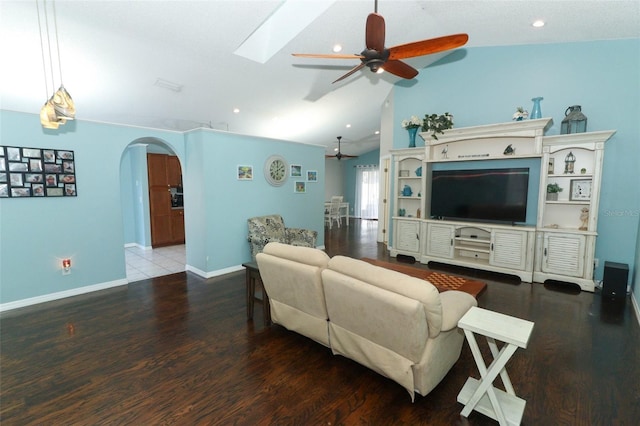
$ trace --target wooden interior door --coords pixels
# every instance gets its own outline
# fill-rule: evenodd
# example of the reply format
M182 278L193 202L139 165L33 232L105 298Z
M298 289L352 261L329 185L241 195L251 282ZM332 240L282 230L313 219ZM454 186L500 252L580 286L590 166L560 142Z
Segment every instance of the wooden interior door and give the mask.
M159 154L147 154L150 211L151 237L152 247L171 244L173 241L171 228L172 224L171 196L169 188L167 173L167 155Z

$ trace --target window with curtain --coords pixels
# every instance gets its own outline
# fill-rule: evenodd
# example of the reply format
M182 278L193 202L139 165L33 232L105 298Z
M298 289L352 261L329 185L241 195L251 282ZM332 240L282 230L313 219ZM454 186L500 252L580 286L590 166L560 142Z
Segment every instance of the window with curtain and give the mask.
M356 168L356 194L354 216L364 219L378 219L379 182L379 169L377 165L358 165Z

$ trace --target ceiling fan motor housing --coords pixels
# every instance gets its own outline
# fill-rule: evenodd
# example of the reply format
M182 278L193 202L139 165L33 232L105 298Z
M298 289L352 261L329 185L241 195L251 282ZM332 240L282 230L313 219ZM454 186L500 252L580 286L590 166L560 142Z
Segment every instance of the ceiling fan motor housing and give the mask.
M386 63L389 57L389 50L385 49L381 52L374 49L366 49L361 52L362 57L361 60L363 64L370 68L371 71L375 73Z

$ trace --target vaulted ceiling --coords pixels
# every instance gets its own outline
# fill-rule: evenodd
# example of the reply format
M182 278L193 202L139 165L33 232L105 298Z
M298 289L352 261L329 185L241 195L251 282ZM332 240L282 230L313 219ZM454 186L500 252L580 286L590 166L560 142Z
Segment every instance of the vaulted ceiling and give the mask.
M372 74L367 68L336 84L330 83L359 63L355 60L310 59L293 57L291 53L329 53L336 42L343 46L342 53L360 53L364 48L365 20L374 9L374 0L342 1L289 0L221 1L55 1L63 83L75 100L78 119L177 130L205 127L246 134L324 145L331 154L338 135L343 136L343 153L358 154L377 148L380 107L398 78L388 73ZM469 33L468 47L570 42L640 37L640 1L379 1L378 12L386 19L386 47L456 33ZM37 114L47 98L36 1L1 1L0 6L0 102L3 109ZM405 61L420 70L445 55L438 54ZM52 2L46 1L50 35L55 48ZM57 56L54 48L52 59L56 89L60 84ZM548 24L538 29L530 24L540 18ZM48 71L48 90L51 95L52 80ZM38 0L41 18L45 6ZM49 68L48 53L44 60Z

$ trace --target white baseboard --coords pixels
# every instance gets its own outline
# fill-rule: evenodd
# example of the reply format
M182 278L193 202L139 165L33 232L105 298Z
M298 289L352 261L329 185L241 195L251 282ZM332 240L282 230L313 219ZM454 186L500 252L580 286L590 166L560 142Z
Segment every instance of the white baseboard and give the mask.
M150 246L143 246L137 243L127 243L124 245L125 249L134 247L138 248L142 250L152 250L152 247Z
M0 305L0 312L2 312L38 304L57 300L111 288L129 284L126 278L112 281L63 291L34 297L1 304Z
M184 270L192 272L204 278L210 278L219 276L235 272L244 270L245 268L243 266L239 265L226 268L209 272L206 272L187 264Z

